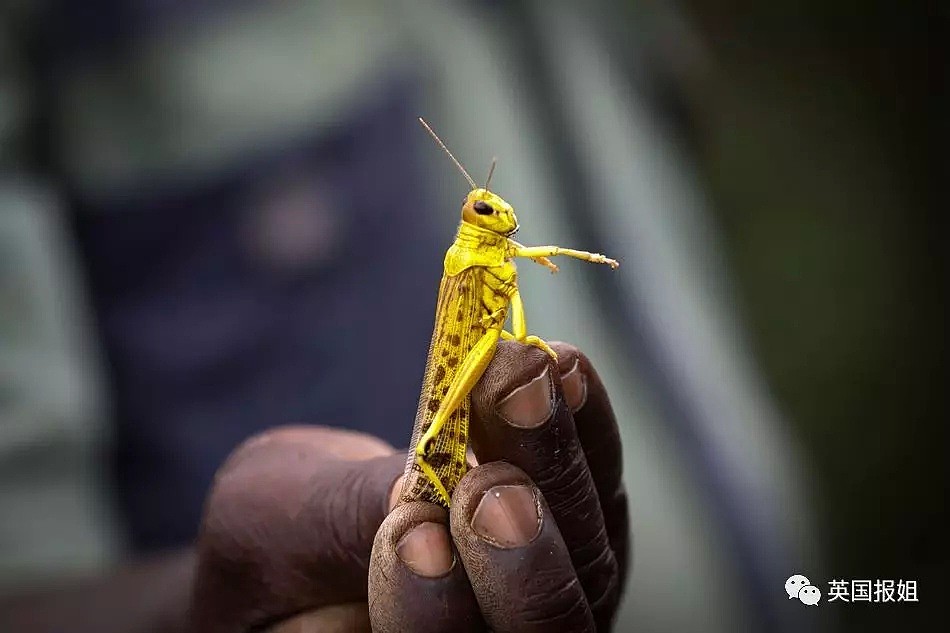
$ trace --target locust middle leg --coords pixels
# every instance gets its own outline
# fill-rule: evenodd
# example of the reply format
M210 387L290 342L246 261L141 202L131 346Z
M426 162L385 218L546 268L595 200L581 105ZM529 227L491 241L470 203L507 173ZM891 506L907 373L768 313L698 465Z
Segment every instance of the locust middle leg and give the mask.
M511 297L512 333L503 332L502 337L507 340L514 340L529 345L537 347L557 361L557 355L549 345L539 337L535 335L528 335L523 302L519 291L516 287Z

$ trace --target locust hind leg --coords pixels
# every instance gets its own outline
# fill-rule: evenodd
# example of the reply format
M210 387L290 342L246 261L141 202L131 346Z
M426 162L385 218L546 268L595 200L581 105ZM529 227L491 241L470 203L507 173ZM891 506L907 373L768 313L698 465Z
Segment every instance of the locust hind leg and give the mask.
M432 465L426 459L428 446L439 434L446 423L475 385L484 372L494 353L497 342L501 334L499 330L492 328L487 331L474 345L463 360L436 412L429 427L420 438L415 448L416 462L448 506L451 498ZM464 447L460 450L464 453Z
M417 445L416 462L423 472L427 480L432 484L439 496L445 503L448 506L450 502L450 495L430 464L426 461L424 456L419 454Z

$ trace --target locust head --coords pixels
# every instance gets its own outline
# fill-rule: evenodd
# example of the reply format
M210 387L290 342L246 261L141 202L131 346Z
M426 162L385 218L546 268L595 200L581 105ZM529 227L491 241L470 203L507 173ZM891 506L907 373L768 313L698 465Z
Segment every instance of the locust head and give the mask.
M513 208L503 199L489 190L489 186L496 162L493 158L484 187L478 187L470 175L425 120L420 117L419 121L437 143L446 153L472 188L463 201L461 214L463 221L478 227L503 236L511 236L518 230L519 226Z
M511 236L518 230L519 226L512 206L499 196L483 188L475 188L464 199L461 213L463 221L504 236Z

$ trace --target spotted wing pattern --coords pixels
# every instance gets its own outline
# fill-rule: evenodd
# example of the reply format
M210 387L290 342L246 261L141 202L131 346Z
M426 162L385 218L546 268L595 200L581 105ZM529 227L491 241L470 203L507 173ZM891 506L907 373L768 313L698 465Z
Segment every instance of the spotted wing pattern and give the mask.
M453 276L443 276L440 286L435 322L412 439L411 449L416 446L421 436L429 427L463 360L485 330L481 325L482 314L480 267L470 267ZM467 469L466 454L471 406L471 396L467 395L431 443L427 458L450 496ZM406 477L401 496L402 501L421 500L444 505L442 498L415 461L415 453L410 449L405 473Z

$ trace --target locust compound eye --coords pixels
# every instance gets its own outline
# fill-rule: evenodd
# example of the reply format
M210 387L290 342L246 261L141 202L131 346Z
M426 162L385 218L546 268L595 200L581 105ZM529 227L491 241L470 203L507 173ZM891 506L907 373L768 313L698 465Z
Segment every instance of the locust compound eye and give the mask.
M494 210L491 205L483 201L479 200L473 204L473 208L478 214L482 215L486 215L493 214Z

